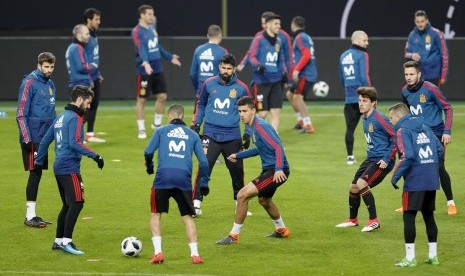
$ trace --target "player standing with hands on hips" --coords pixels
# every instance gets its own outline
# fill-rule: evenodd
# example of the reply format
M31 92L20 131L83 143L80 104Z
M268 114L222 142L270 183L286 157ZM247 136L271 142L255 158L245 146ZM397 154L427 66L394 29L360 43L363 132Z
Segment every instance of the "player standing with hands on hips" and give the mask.
M168 112L169 124L160 128L155 132L145 150L144 155L146 163L146 170L148 174L154 174L154 164L153 160L154 152L158 150L157 170L151 191L150 201L151 203L151 215L150 226L152 234L152 240L154 248L154 255L151 260L150 263L160 264L164 262L164 258L161 245L161 233L160 226L162 213L168 213L169 209L169 200L172 196L177 203L185 228L191 254L192 264L198 264L203 263L203 259L199 255L197 241L197 235L195 223L193 219L195 212L192 200L192 159L194 152L199 161L200 172L204 186L208 188L209 170L207 159L203 151L201 142L199 136L193 131L188 128L183 121L184 115L184 109L181 105L175 104L170 107Z
M57 117L42 140L40 145L38 154L35 162L36 170L41 170L45 156L52 141L55 141L55 156L54 171L63 205L58 217L55 241L52 246L52 250L60 250L75 255L84 255L83 251L78 250L72 241L74 228L80 213L84 205L84 185L80 171L80 167L81 159L83 155L93 159L101 170L104 166L104 161L102 157L87 147L83 144L84 134L84 114L90 107L94 93L87 86L75 86L71 93L72 102L65 107L65 111Z

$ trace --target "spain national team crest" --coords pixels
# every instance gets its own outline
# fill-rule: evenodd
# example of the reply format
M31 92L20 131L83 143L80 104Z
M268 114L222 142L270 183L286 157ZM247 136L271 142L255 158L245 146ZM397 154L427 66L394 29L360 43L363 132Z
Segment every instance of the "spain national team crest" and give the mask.
M49 87L49 95L52 96L53 96L53 91L51 87Z
M421 103L426 103L426 98L425 94L422 93L421 95L420 93L419 100Z
M235 89L231 89L233 90L230 90L229 97L234 98L236 98L237 94L237 91Z
M276 52L279 52L280 50L280 45L279 44L275 44L275 48Z
M426 44L430 44L431 43L431 39L430 35L427 35L425 38L425 42Z
M368 127L368 132L374 132L374 127L372 123L370 123Z

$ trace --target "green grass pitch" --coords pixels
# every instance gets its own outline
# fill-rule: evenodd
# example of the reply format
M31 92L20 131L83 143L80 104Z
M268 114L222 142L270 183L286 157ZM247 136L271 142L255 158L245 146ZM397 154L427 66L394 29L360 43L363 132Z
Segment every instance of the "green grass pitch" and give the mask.
M74 256L50 250L55 234L56 218L61 207L57 186L52 170L44 171L39 190L37 210L38 215L55 223L44 229L33 229L23 225L25 213L25 188L28 174L23 171L15 115L16 102L0 102L0 110L6 110L10 116L0 119L0 139L1 143L0 172L0 275L213 275L461 275L465 274L464 239L465 234L464 171L465 103L454 102L453 142L447 149L446 165L451 177L458 215L453 217L447 215L446 202L442 191L438 191L436 218L439 230L438 249L441 266L435 267L422 263L428 253L426 234L421 216L417 217L416 253L419 264L416 268L397 268L392 265L405 256L402 215L393 211L401 204L401 191L392 189L389 181L391 174L374 191L381 229L372 233L360 233L361 228L369 218L362 202L359 214L360 227L339 230L334 226L348 217L348 186L358 166L365 156L366 145L360 123L356 131L355 152L358 163L353 166L345 165L343 102L307 102L316 132L312 135L296 133L291 129L296 120L288 103L284 105L279 132L291 167L290 179L277 192L274 198L291 233L291 238L275 240L263 237L275 228L255 199L248 205L254 216L246 219L241 235L241 244L229 246L218 246L214 242L228 234L232 226L235 206L228 172L224 164L216 164L210 182L211 191L202 205L203 216L195 220L198 232L199 252L206 262L201 265L191 265L184 228L174 200L169 214L164 214L162 220L162 243L166 263L154 266L148 262L153 254L149 224L150 213L149 198L153 177L145 173L143 151L149 140L138 140L133 101L115 102L103 101L99 109L96 128L108 142L103 144L87 144L105 158L105 167L101 172L92 160L84 157L82 163L86 203L75 228L74 241L85 252L85 256ZM124 257L120 251L120 243L126 236L136 236L143 241L143 252L139 258ZM245 177L246 183L260 173L260 163L257 157L245 161ZM146 107L148 132L153 112L152 101ZM192 101L185 101L187 122L191 121ZM392 103L381 102L378 109L385 114ZM58 114L63 110L64 102L57 103Z

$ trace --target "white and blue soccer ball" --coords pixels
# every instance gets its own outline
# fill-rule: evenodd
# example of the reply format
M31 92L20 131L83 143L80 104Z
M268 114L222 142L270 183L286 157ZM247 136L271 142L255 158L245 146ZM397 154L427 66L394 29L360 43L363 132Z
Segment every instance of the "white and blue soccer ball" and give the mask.
M329 86L326 82L322 81L319 81L315 83L313 87L313 92L316 97L320 97L323 98L327 96L329 92Z
M131 257L136 257L140 255L142 250L142 242L136 237L131 236L124 239L121 244L121 252L122 252L124 256Z

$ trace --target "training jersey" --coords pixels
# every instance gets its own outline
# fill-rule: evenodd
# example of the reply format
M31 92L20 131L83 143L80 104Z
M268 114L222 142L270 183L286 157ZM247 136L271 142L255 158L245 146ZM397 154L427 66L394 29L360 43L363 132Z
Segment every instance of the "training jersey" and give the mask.
M404 179L404 185L403 190L407 192L416 191L431 191L439 189L439 172L438 159L444 154L444 150L440 142L429 127L424 122L424 118L420 117L414 117L409 114L399 120L395 127L397 134L396 142L401 158L394 168L391 183L396 183L403 175Z
M81 42L74 38L72 43L68 47L65 55L67 68L68 72L68 86L73 87L77 85L84 85L90 87L92 80L89 73L96 69L96 67L94 67L90 64L89 59L84 48L85 44Z
M196 106L196 112L193 118L193 123L201 125L204 121L203 134L218 142L224 142L237 139L241 139L240 124L240 117L237 108L237 101L244 96L251 96L249 89L243 82L238 79L236 74L234 74L228 83L224 83L222 79L219 75L208 79L202 85Z
M221 58L225 55L228 54L228 50L215 43L208 42L204 44L197 47L194 54L190 71L190 77L193 85L196 91L196 99L200 92L200 88L206 79L210 78L219 74L219 66Z
M284 73L288 73L285 68L284 57L282 52L283 46L283 42L279 36L271 37L266 32L262 32L255 36L250 47L250 61L252 65L253 74L252 75L252 81L256 84L273 84L281 81ZM260 66L264 67L264 72L260 73L258 70L259 65Z
M430 127L437 136L441 136L444 134L451 134L451 130L453 118L453 111L452 107L444 95L438 87L427 81L419 80L421 81L412 87L405 85L402 89L402 95L403 101L410 109L413 116L420 116L425 118L424 123ZM445 122L444 124L442 113L444 112L445 118Z
M296 33L293 44L293 51L294 57L293 66L294 70L300 71L299 78L305 77L307 81L312 82L316 82L318 74L317 73L316 61L313 41L309 35L301 30Z
M364 134L367 144L367 160L376 161L383 160L387 165L393 167L395 160L396 149L395 144L395 133L392 126L387 117L377 110L375 108L368 117L362 116L363 122L363 128Z
M88 58L88 62L94 65L91 71L90 72L90 76L93 82L99 79L101 75L99 69L99 48L97 36L95 31L90 30L90 37L89 41L84 47Z
M419 62L423 80L424 79L435 79L439 78L443 80L447 80L449 61L448 48L443 34L441 31L433 27L429 22L424 31L419 31L416 26L410 33L405 48L405 58L411 60L412 53L419 53L421 58Z
M148 62L151 66L153 70L153 74L159 73L163 71L163 66L161 60L162 56L165 60L172 61L173 55L164 49L159 43L158 35L156 31L152 26L144 27L139 24L132 30L132 36L135 50L136 54L136 58L137 74L139 75L146 76L147 75L143 66L142 67L143 62Z
M345 103L348 104L354 103L358 103L357 88L364 86L372 86L369 74L369 56L366 49L357 45L352 45L352 47L346 51L340 56L339 65L340 80L345 90Z
M93 159L98 155L89 148L83 144L84 131L83 126L85 118L84 117L84 112L74 105L68 104L62 114L58 115L42 140L39 147L39 151L35 163L41 165L43 164L44 158L52 141L55 141L55 154L54 171L55 175L68 175L74 173L80 173L80 164L82 156L83 155Z
M177 188L183 190L192 190L192 158L194 153L199 161L200 173L202 177L202 186L207 186L209 178L209 168L207 159L203 151L203 147L198 134L192 130L185 126L184 122L178 119L174 119L167 125L157 129L151 139L144 152L146 162L152 162L155 150L158 150L157 167L156 175L153 184L156 189L168 189Z
M19 130L19 141L22 143L39 143L53 122L56 116L55 105L56 107L56 89L52 80L48 78L38 69L37 69L24 77L20 86L18 96L18 105L16 113L16 119Z
M276 171L284 170L289 171L290 169L284 150L282 143L278 135L272 126L265 120L255 116L250 126L246 124L246 131L252 134L251 137L255 147L240 152L236 154L236 159L243 159L255 156L260 155L262 166L262 170L267 170L272 169Z

